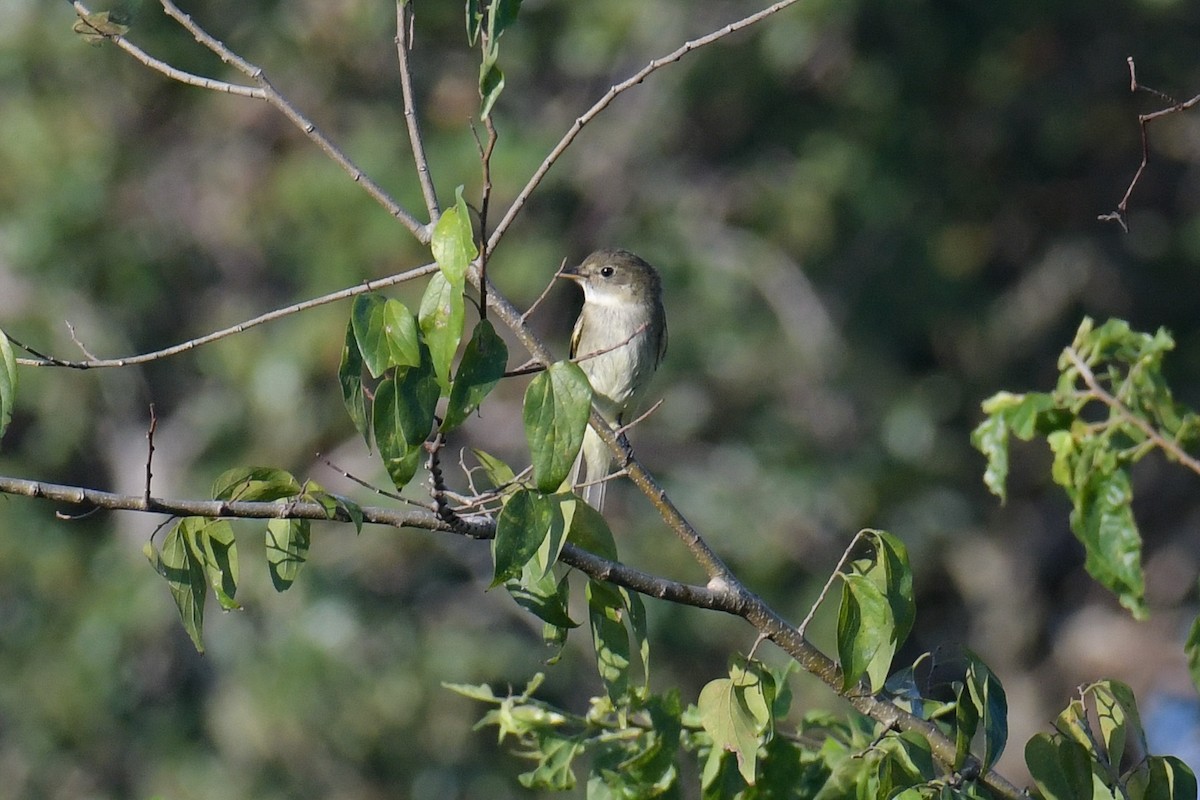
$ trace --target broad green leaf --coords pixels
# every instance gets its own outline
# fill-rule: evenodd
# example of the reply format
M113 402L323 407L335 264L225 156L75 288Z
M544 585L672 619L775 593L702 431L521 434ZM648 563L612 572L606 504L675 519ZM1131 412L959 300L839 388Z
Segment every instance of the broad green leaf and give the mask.
M579 623L571 619L567 606L569 584L567 574L560 580L556 580L552 572L543 573L539 567L528 561L522 571L520 578L506 582L505 588L518 604L535 615L544 622L557 628L577 628Z
M8 337L0 329L0 439L11 421L15 403L15 398L18 380L15 357Z
M534 377L526 391L523 412L526 437L530 448L535 485L542 491L553 492L562 484L572 467L579 450L590 413L592 392L585 373L573 362L559 361Z
M643 686L648 690L650 678L650 645L648 633L648 626L644 604L639 594L623 587L617 587L627 612L633 641L637 648L643 668ZM588 505L581 500L576 500L580 507Z
M296 496L302 492L302 487L290 473L281 469L266 467L241 467L228 470L220 475L214 483L212 491L214 500L267 502Z
M478 460L493 488L498 489L512 485L516 479L515 473L505 462L480 449L472 448L472 451Z
M749 785L754 785L757 777L757 762L760 737L769 730L772 723L770 711L774 695L774 688L768 674L754 663L732 666L729 678L715 679L702 688L697 704L701 717L701 723L713 740L713 752L709 755L710 762L723 751L734 752L742 779Z
M289 589L307 558L311 536L309 520L303 519L277 519L268 520L266 535L266 545L268 566L273 585L279 593Z
M478 255L469 211L462 195L462 186L456 189L456 205L443 213L434 228L431 241L431 249L433 256L446 280L461 294L465 284L465 276L470 263Z
M1148 745L1133 692L1126 684L1113 680L1105 680L1091 685L1088 689L1095 701L1095 712L1105 750L1115 779L1121 774L1120 763L1128 742L1134 741L1136 753L1148 753Z
M1144 619L1148 613L1144 603L1144 576L1141 564L1141 540L1132 511L1132 490L1127 473L1120 468L1108 473L1098 469L1090 472L1071 517L1072 528L1085 547L1085 568L1097 580L1116 594L1119 601L1139 619Z
M606 688L607 695L615 705L626 695L629 687L630 646L629 637L625 624L625 607L623 599L614 586L589 578L586 589L590 623L599 674Z
M463 333L465 314L463 287L451 284L442 272L437 272L431 276L422 300L419 313L419 325L432 358L434 372L443 391L449 392L451 367Z
M1143 800L1194 800L1197 796L1197 783L1194 772L1181 760L1172 756L1150 756L1144 771L1145 787L1141 796Z
M155 549L152 541L147 542L144 551L156 571L167 580L170 592L178 608L183 625L198 652L204 653L202 636L204 604L206 593L206 577L204 567L195 557L186 540L180 521L167 535L163 542L161 552Z
M971 653L965 681L967 690L959 698L958 705L960 709L968 700L975 710L978 721L983 722L984 742L984 754L981 761L984 770L990 769L1000 757L1007 743L1007 704L1006 695L1000 682L986 665Z
M370 431L362 380L363 361L351 322L347 324L347 329L338 371L338 377L342 392L344 404L353 423L368 445L370 444Z
M904 643L915 621L916 613L911 569L906 547L902 541L887 531L869 530L869 536L873 541L876 552L876 563L872 573L883 577L875 582L884 593L890 607L894 623L893 636L893 649L897 649Z
M618 558L616 543L608 524L603 515L585 502L578 502L568 531L568 541L598 556L614 561Z
M504 375L508 356L507 346L496 333L491 323L486 319L479 322L466 346L451 389L445 416L441 429L446 433L463 423L470 414L475 411Z
M190 548L191 554L202 566L217 599L223 610L241 609L235 598L238 580L238 562L234 532L229 523L223 520L215 520L199 517L188 517L179 522L177 529Z
M1025 749L1026 764L1044 800L1093 800L1092 762L1086 748L1073 740L1053 738L1040 732L1030 739Z
M398 489L402 488L412 479L424 455L424 443L432 430L437 402L441 394L429 360L425 357L420 366L397 371L396 378L383 380L377 387L373 409L373 423L376 445L390 478Z
M496 534L492 542L494 568L493 587L518 577L526 565L535 555L548 535L556 515L553 501L541 494L523 489L512 495L499 514L496 525Z
M388 368L395 367L419 366L421 355L416 320L402 302L394 299L387 299L375 292L356 297L351 314L351 324L362 359L373 378L379 378Z
M889 663L895 648L893 641L895 626L887 599L877 585L867 576L854 573L843 575L843 587L837 627L838 653L843 675L843 689L848 690L866 673L872 692L882 687L887 675L887 667L879 668L880 663ZM877 658L882 649L887 658Z

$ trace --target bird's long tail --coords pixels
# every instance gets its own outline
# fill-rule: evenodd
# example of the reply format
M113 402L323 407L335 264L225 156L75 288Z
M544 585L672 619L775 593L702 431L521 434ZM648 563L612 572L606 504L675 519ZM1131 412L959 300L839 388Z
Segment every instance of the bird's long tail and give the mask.
M576 462L573 483L577 487L581 484L589 484L582 488L581 493L585 501L598 511L602 511L608 482L603 480L611 473L612 455L607 446L597 433L589 426L585 431L584 437L579 456Z

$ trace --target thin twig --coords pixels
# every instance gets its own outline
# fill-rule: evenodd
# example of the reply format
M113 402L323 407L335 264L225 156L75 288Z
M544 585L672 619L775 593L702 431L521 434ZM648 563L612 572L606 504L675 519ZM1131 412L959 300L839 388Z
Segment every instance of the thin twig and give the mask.
M422 503L376 486L363 479L358 477L339 466L326 457L318 453L317 458L329 468L340 474L344 478L380 496L397 501L408 503L415 506L432 510L432 505Z
M154 403L149 404L150 420L146 436L147 440L147 456L145 472L145 482L143 498L147 505L150 503L151 495L152 471L152 462L155 449L154 444L154 435L157 425L157 420Z
M404 113L409 135L410 146L431 225L436 224L441 212L430 171L415 105L409 54L412 49L415 13L412 0L397 0L397 34L395 38L400 74Z
M159 0L165 12L193 35L196 40L215 54L226 64L234 67L257 83L258 87L249 87L212 80L178 70L163 62L150 56L122 36L99 32L145 65L169 78L191 85L242 96L265 100L281 112L372 197L394 217L407 227L420 242L428 244L431 234L431 226L422 224L367 175L312 122L275 89L262 69L243 59L205 31L170 0ZM74 0L73 5L81 20L92 12L81 2Z
M1130 411L1127 406L1101 386L1090 368L1073 347L1067 347L1064 351L1093 396L1119 414L1123 419L1136 427L1151 441L1171 457L1196 474L1200 475L1200 462L1189 454L1175 442L1165 437L1147 421Z
M681 59L692 51L699 49L771 16L794 4L797 0L781 0L768 7L727 25L716 31L686 42L666 55L651 61L644 67L622 82L612 85L604 95L577 119L536 170L510 206L507 212L490 237L488 245L491 250L495 248L544 177L586 125L609 106L618 96L642 82L652 73Z
M64 321L68 329L71 340L77 346L87 359L95 360L96 358L77 336L75 328L69 320Z
M618 436L623 434L630 430L650 416L660 408L665 403L665 398L661 398L644 412L628 423L624 424L617 428L616 432Z
M490 198L492 190L491 161L498 136L493 120L490 115L483 120L489 136L486 143L482 142L474 125L471 128L480 156L482 175L482 182L480 212L480 227L477 234L479 249L478 263L479 267L480 311L481 319L486 319L486 296L489 283L487 276L487 268L489 257L489 248L487 230Z
M804 636L809 625L818 609L824 602L833 584L840 576L851 553L856 545L864 535L866 530L859 531L852 539L843 552L838 562L809 611L797 629L800 635Z
M1143 85L1138 82L1133 58L1128 56L1127 60L1130 76L1130 88L1132 92L1144 91L1172 104L1170 107L1146 114L1138 114L1141 143L1141 161L1125 193L1115 211L1097 216L1099 221L1116 221L1124 231L1128 233L1127 207L1131 196L1149 163L1148 124L1155 119L1189 109L1200 103L1200 94L1185 101L1179 102L1162 92Z
M123 36L91 27L96 35L104 37L129 54L145 66L175 81L205 89L255 99L266 100L266 93L260 88L211 79L181 70L150 55ZM82 22L87 23L87 17L91 12L82 2L72 2L77 14Z
M546 286L535 300L520 316L521 322L525 323L528 319L545 299L555 284L555 280L562 275L562 271L566 265L567 259L564 257L558 269L555 273L551 280L547 282Z
M27 366L42 367L59 367L84 370L89 369L132 366L170 357L266 323L319 306L345 299L427 275L437 271L437 264L429 264L384 278L370 281L269 312L233 326L163 349L127 357L78 361L61 359L42 354L25 345L13 340L22 349L32 354L36 358L18 358L17 363Z

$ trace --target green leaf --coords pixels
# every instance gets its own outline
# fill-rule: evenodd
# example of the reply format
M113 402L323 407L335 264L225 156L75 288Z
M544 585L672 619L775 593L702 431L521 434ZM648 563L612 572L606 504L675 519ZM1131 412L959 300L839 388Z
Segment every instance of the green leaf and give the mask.
M524 787L557 791L567 791L574 788L576 780L572 768L573 760L584 752L586 743L582 736L573 736L544 732L539 738L539 750L534 754L539 760L538 766L531 770L518 776L518 780Z
M465 348L451 391L444 421L441 427L442 431L448 432L464 422L469 415L475 411L504 375L508 357L507 345L496 333L491 323L485 319L477 324L471 338Z
M470 263L478 256L469 210L462 195L463 186L459 186L456 191L456 205L444 211L434 228L431 241L431 250L434 258L447 281L461 293L465 285L465 276Z
M353 523L357 534L361 534L364 518L362 507L349 498L327 492L310 481L306 486L302 497L304 501L313 502L322 506L328 519L338 519L341 514Z
M610 528L603 515L585 502L580 502L576 504L568 532L568 541L598 556L614 561L618 559L616 543Z
M17 373L15 356L10 341L1 329L0 332L0 439L11 421L14 408L18 377Z
M988 417L973 430L970 440L972 445L986 457L987 463L984 473L983 480L988 489L1003 502L1006 500L1006 482L1008 471L1008 426L1003 414L995 414Z
M861 574L843 574L843 588L838 618L837 633L839 659L843 674L843 691L848 690L866 673L872 692L878 691L886 679L887 667L879 668L880 663L890 662L894 647L893 641L895 625L890 606L884 594L870 578ZM886 655L886 659L876 657L882 652Z
M129 29L128 25L121 24L113 17L112 12L107 10L93 13L81 14L72 27L73 32L77 33L87 42L92 45L99 45L111 37L124 35Z
M1092 762L1086 748L1077 742L1066 739L1057 739L1040 732L1030 739L1025 749L1026 764L1044 800L1093 800Z
M430 353L437 380L443 391L449 391L451 366L463 334L465 314L463 287L454 285L440 272L431 276L422 299L419 314L419 325Z
M404 304L394 299L387 299L375 292L358 296L354 302L351 314L351 326L363 360L372 377L378 378L388 369L395 366L404 367L419 365L421 356L419 339L416 321Z
M981 761L984 770L990 769L1002 754L1007 742L1007 704L1006 695L1000 682L986 665L973 654L969 654L969 661L964 688L958 699L958 710L968 705L973 708L975 721L983 723L984 737L984 754ZM971 725L971 734L975 732L977 726Z
M170 592L177 606L184 627L198 652L204 653L202 636L204 604L206 593L206 575L203 565L197 560L187 542L182 527L186 519L175 526L164 540L161 552L155 549L152 541L148 541L144 549L145 554L156 571L167 580Z
M1085 567L1090 575L1117 595L1119 601L1139 619L1144 619L1148 613L1144 603L1144 576L1141 564L1141 540L1132 511L1132 490L1126 470L1119 469L1109 472L1094 468L1087 476L1071 516L1071 527L1086 548Z
M493 588L519 576L527 563L532 559L548 535L555 516L554 503L546 496L522 488L512 495L499 514L496 525L496 534L492 542L494 567Z
M579 450L590 413L592 392L585 373L574 363L560 360L534 378L527 389L524 401L524 422L526 438L530 448L535 485L542 491L553 492L563 483L571 469Z
M868 530L868 535L873 541L876 554L875 564L870 571L877 585L884 593L891 611L894 624L892 639L893 651L904 643L915 621L916 613L911 569L906 547L902 541L887 531L879 530Z
M697 702L702 725L712 738L713 749L709 756L710 764L724 750L735 754L740 775L749 786L756 783L758 750L760 745L760 736L770 728L772 720L770 710L773 701L774 687L767 673L757 665L750 663L731 667L729 678L715 679L702 689ZM710 772L710 767L706 766L705 773Z
M240 467L226 471L219 476L214 483L212 493L214 500L268 502L280 499L294 497L302 492L302 487L290 473L281 469L266 467Z
M385 379L377 386L373 410L373 424L377 448L390 478L397 489L403 488L414 476L424 454L423 446L433 427L435 411L440 392L429 358L424 358L420 366L398 371L395 379Z
M309 519L277 519L268 520L266 535L266 546L268 566L273 585L279 593L289 589L307 558L311 537Z
M599 674L606 688L607 694L614 704L626 695L629 687L630 643L624 620L625 606L622 596L614 586L589 578L586 591L593 641Z
M483 468L486 475L493 488L498 489L509 486L515 482L516 476L512 469L503 461L480 449L472 448L472 451Z
M212 520L200 517L191 517L180 520L177 529L188 545L192 556L202 565L209 583L223 610L241 609L235 598L238 579L238 562L234 532L229 523L223 520Z
M1197 782L1193 771L1181 760L1172 756L1152 756L1148 759L1145 771L1145 789L1141 797L1145 800L1194 800L1197 796Z
M568 609L569 589L568 575L564 575L561 580L556 580L553 572L542 572L539 566L527 561L519 579L507 581L505 588L519 605L532 613L544 622L557 628L576 628L579 624L570 617Z
M485 684L473 685L475 684L463 684L446 682L442 682L441 686L462 696L478 701L491 703L499 701L489 685Z
M1096 718L1111 771L1111 778L1115 780L1121 775L1120 763L1129 741L1135 741L1135 752L1148 753L1148 745L1133 692L1126 684L1113 680L1106 680L1092 684L1087 690L1095 700Z
M338 377L342 392L344 404L353 423L368 445L370 444L370 431L362 379L363 361L354 331L352 321L348 325L339 364Z
M481 120L487 120L495 103L498 99L505 86L505 81L503 72L494 60L485 59L481 65L479 84L479 90L482 102L480 116Z

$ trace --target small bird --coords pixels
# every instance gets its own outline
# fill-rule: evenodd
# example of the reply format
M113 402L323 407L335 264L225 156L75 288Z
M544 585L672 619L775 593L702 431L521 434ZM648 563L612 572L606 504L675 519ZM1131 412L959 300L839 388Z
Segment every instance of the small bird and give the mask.
M618 249L602 249L591 254L579 265L563 269L559 275L579 283L584 293L584 302L572 334L570 353L588 377L592 387L594 406L611 425L619 426L627 422L645 393L651 378L667 349L667 331L660 277L649 263L629 251ZM606 485L603 479L609 475L612 463L611 452L591 427L586 430L573 480L573 484L590 483L583 490L584 500L598 510L602 510Z

